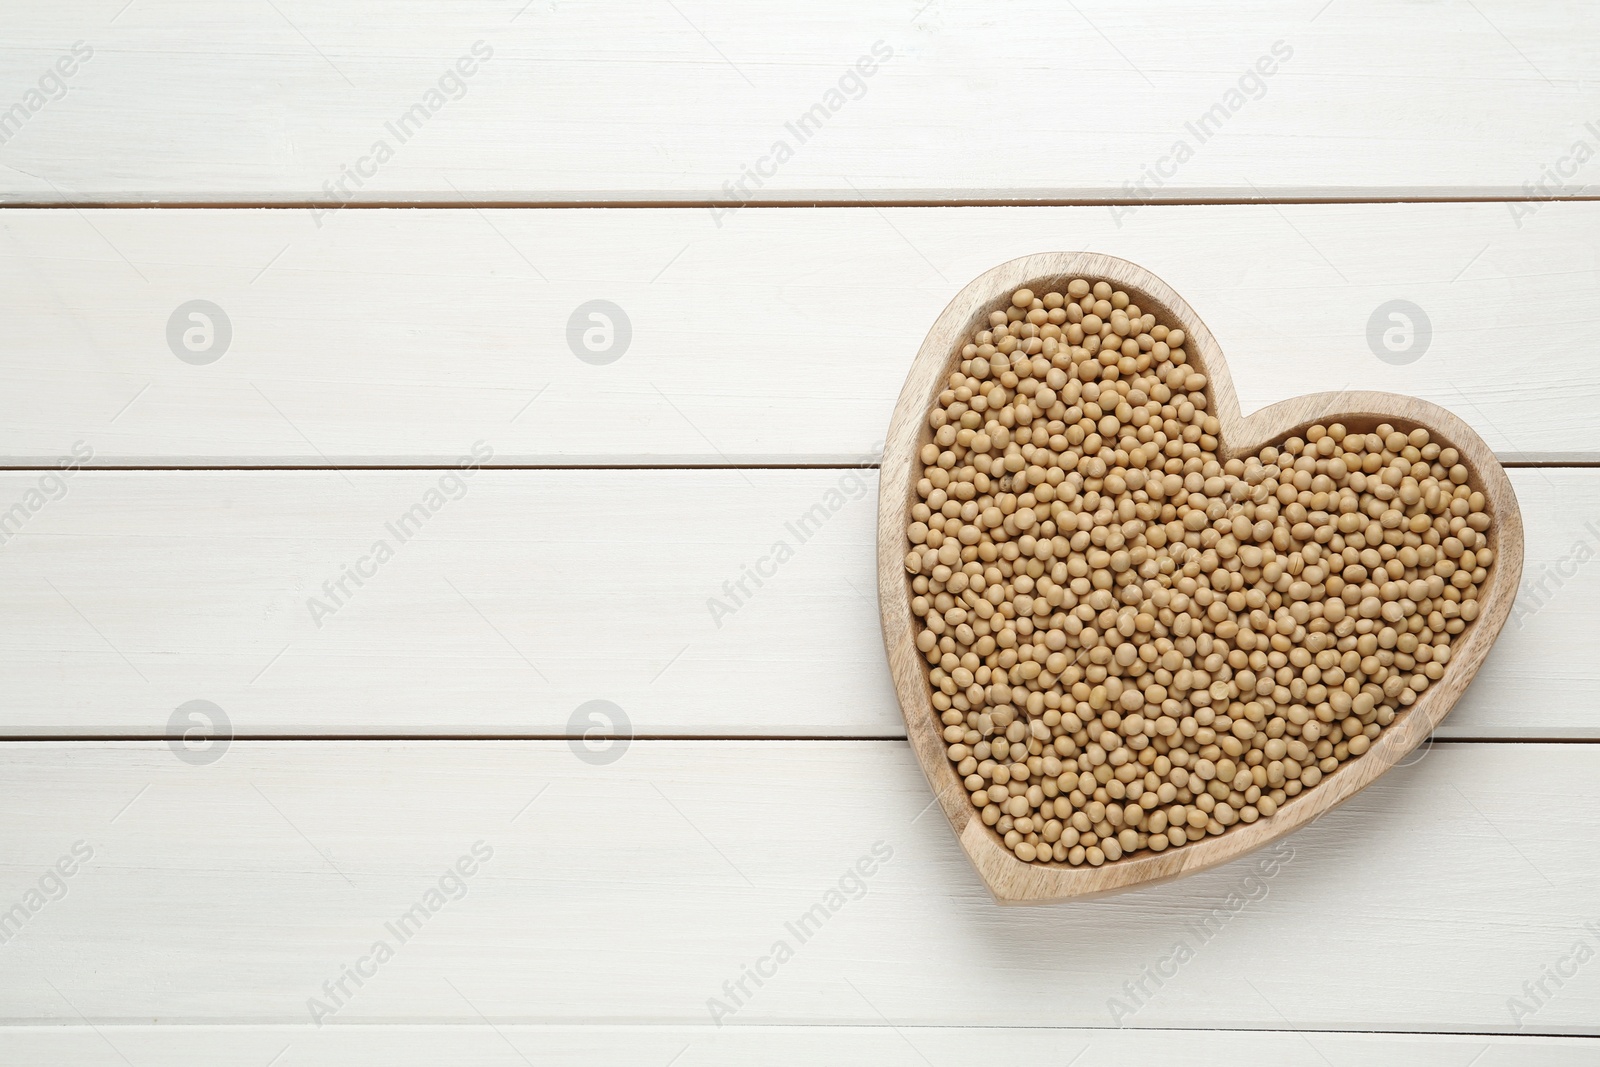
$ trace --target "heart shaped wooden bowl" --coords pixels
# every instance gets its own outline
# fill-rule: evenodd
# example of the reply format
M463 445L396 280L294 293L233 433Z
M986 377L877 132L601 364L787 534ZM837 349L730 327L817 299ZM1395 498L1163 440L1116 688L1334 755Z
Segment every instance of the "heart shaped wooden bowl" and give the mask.
M989 270L962 289L933 325L914 361L894 411L882 461L878 525L879 600L887 654L911 744L945 814L982 880L1000 903L1048 902L1107 893L1207 869L1248 853L1308 823L1355 794L1409 754L1439 724L1474 677L1507 618L1519 584L1523 557L1523 532L1517 501L1505 472L1483 440L1462 420L1441 407L1409 397L1377 392L1317 393L1278 403L1245 418L1240 414L1231 376L1216 340L1190 306L1161 280L1132 262L1095 253L1044 253L1013 260ZM961 345L1021 287L1040 292L1063 290L1072 278L1105 281L1128 293L1142 310L1187 333L1190 362L1208 377L1212 409L1220 424L1218 458L1248 457L1320 423L1343 422L1351 431L1368 433L1385 421L1404 431L1424 427L1438 443L1456 448L1471 471L1470 485L1488 501L1495 561L1480 597L1480 614L1452 643L1452 656L1443 676L1387 726L1368 752L1345 763L1314 787L1287 801L1275 814L1177 849L1119 859L1097 868L1023 862L981 820L947 755L937 715L931 704L927 662L914 645L917 627L910 605L910 576L905 572L906 531L922 446L933 438L927 414L959 360Z

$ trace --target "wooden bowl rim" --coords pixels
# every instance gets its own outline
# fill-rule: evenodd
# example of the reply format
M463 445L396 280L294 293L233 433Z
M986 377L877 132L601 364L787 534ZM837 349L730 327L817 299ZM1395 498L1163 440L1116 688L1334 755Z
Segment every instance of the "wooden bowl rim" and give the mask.
M935 321L914 360L894 410L882 457L878 527L879 601L885 647L909 739L940 806L984 884L1000 903L1039 903L1094 896L1167 880L1234 860L1304 826L1345 801L1406 757L1442 721L1475 675L1509 615L1519 583L1523 560L1523 531L1518 501L1504 470L1485 442L1462 420L1439 405L1397 394L1366 391L1309 394L1242 416L1227 363L1214 336L1183 297L1149 271L1130 261L1099 253L1063 252L1028 255L995 266L963 287ZM1494 519L1491 534L1496 555L1476 619L1455 643L1444 675L1387 726L1367 754L1348 761L1308 791L1286 802L1274 815L1179 848L1110 862L1098 868L1027 863L1017 858L979 817L947 756L931 700L925 660L915 648L904 527L914 493L913 475L921 446L932 437L925 416L959 358L959 343L1019 288L1058 289L1073 277L1106 281L1129 294L1141 309L1186 331L1190 362L1207 376L1212 409L1221 425L1219 452L1224 459L1253 454L1317 422L1339 421L1358 431L1387 421L1401 430L1424 426L1435 439L1457 449L1471 472L1470 485L1484 493Z

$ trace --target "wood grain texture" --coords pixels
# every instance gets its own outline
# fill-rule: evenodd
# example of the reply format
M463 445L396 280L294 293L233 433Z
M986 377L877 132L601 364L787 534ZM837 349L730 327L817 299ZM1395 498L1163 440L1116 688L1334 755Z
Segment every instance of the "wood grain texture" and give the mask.
M887 434L879 493L878 586L886 650L911 744L944 811L982 879L1001 903L1034 903L1097 895L1194 873L1247 854L1324 815L1396 765L1432 733L1473 680L1511 611L1523 570L1522 516L1510 482L1488 445L1463 420L1437 405L1398 395L1351 390L1298 397L1241 417L1232 374L1215 337L1178 293L1147 270L1128 261L1096 253L1048 253L1017 259L992 268L969 283L935 321L907 376ZM1386 727L1366 754L1347 761L1315 787L1291 799L1274 814L1168 852L1142 853L1096 867L1024 862L981 819L948 756L939 718L931 703L927 661L914 645L922 624L912 616L905 533L922 465L918 452L933 439L927 414L960 360L961 347L1016 290L1061 291L1076 278L1109 282L1159 322L1186 331L1192 367L1206 376L1211 409L1220 424L1217 455L1225 459L1252 456L1320 422L1341 422L1354 432L1369 433L1385 422L1403 431L1426 427L1434 441L1457 449L1470 473L1469 486L1487 497L1495 562L1480 593L1481 615L1453 640L1446 672Z
M330 1026L314 1031L302 1026L7 1026L0 1029L0 1056L18 1065L71 1063L79 1067L126 1067L128 1062L173 1067L260 1066L281 1055L281 1067L345 1067L352 1063L380 1063L390 1067L434 1067L443 1062L469 1062L478 1067L527 1067L527 1063L628 1067L644 1064L679 1064L683 1067L744 1067L749 1064L807 1067L819 1063L906 1067L954 1067L997 1053L1048 1063L1096 1067L1135 1058L1205 1067L1270 1062L1281 1067L1313 1067L1360 1062L1440 1067L1587 1067L1594 1062L1591 1038L1547 1038L1494 1035L1423 1035L1266 1031L918 1027L879 1023L847 1026L609 1026L594 1024L531 1026L460 1023L451 1025Z
M81 440L94 449L93 465L289 466L449 464L484 440L498 465L854 464L876 455L909 358L959 285L995 263L1055 246L1091 247L1148 264L1192 302L1228 352L1246 412L1307 392L1372 389L1422 396L1467 418L1506 463L1600 461L1600 317L1591 298L1600 258L1600 203L1544 203L1518 226L1504 203L1151 207L1117 223L1106 208L748 210L718 229L702 210L349 211L318 229L304 210L12 210L0 217L0 311L7 324L7 356L0 370L0 464L51 465ZM168 350L167 323L179 305L199 297L221 305L232 324L231 348L212 365L189 365ZM581 303L612 300L631 318L632 344L614 364L588 365L567 346L567 322ZM1366 333L1374 311L1392 299L1413 300L1430 319L1431 339L1415 361L1397 366L1375 356ZM1558 343L1527 343L1530 320L1557 313L1564 324ZM746 316L731 309L760 309L759 343Z
M1600 237L1593 161L1568 171L1576 146L1600 146L1591 48L1600 14L1555 0L1277 5L826 0L759 18L726 0L382 0L16 2L0 44L0 205L0 232L0 467L53 468L83 442L93 466L185 469L71 474L62 498L42 471L0 471L0 584L13 624L0 630L0 737L177 736L184 701L215 700L229 720L203 752L158 741L0 741L0 1062L22 1064L962 1064L998 1056L1065 1063L1563 1065L1593 1062L1600 997L1587 966L1524 1016L1512 1004L1581 943L1599 947L1596 745L1427 744L1347 805L1253 858L1103 902L1024 911L996 908L935 815L907 744L903 724L878 640L871 463L916 342L965 277L1041 247L1093 247L1150 265L1193 302L1231 356L1246 412L1307 392L1361 388L1413 394L1457 411L1507 463L1600 463L1600 320L1592 300ZM1528 522L1527 582L1503 636L1438 737L1600 739L1592 605L1600 602L1600 470L1512 471ZM495 857L321 1028L307 1008L479 839ZM659 468L481 471L318 627L306 607L448 471L482 441L491 467ZM183 363L168 346L170 316L195 298L219 303L234 330L230 349L211 365ZM582 363L566 339L573 312L599 298L623 308L634 339L613 365ZM1369 345L1371 316L1401 298L1431 318L1422 359L1395 366ZM727 592L829 494L845 501L751 597ZM881 841L894 856L803 945L790 933ZM720 1028L708 1009L782 937L799 952ZM697 740L578 742L591 699L614 701L635 732ZM1180 941L1196 953L1147 1000L1134 993ZM44 873L81 840L95 851L58 894ZM894 53L867 79L840 81L880 41ZM92 48L57 93L47 72ZM372 740L228 741L227 733ZM1084 152L1084 115L1111 122ZM1242 81L1282 41L1273 74Z
M0 67L9 106L80 39L95 53L3 146L3 194L11 200L312 201L338 182L361 201L702 201L724 198L743 179L744 194L779 201L977 197L1086 198L1523 196L1587 131L1600 103L1588 75L1600 14L1554 0L1389 5L1366 0L1287 7L1266 3L1055 4L1034 0L998 8L972 0L829 0L782 13L780 32L729 0L693 0L667 5L628 0L570 6L521 0L234 4L163 0L66 6L36 0L12 5ZM1085 150L1079 124L1062 114L1061 100L1116 127ZM470 77L440 84L479 40L493 53ZM878 42L893 55L870 76L842 82ZM419 103L428 117L401 132L390 128ZM1577 188L1595 179L1583 174L1556 182Z
M193 698L216 702L245 736L555 736L571 732L571 715L589 699L613 700L642 735L780 737L905 736L881 643L875 582L875 471L483 471L404 545L385 528L439 483L441 472L318 472L84 472L0 546L0 595L28 625L0 629L0 736L165 736L174 709ZM1524 592L1494 651L1438 737L1600 739L1594 695L1600 681L1590 622L1600 583L1600 470L1512 470L1529 528ZM396 554L318 624L307 606L382 539ZM38 485L39 474L0 473L0 517ZM815 507L839 504L819 527ZM794 554L776 566L779 541Z
M786 939L795 953L724 1022L722 1032L752 1024L974 1027L1059 1026L1595 1034L1600 995L1590 962L1531 1014L1514 1018L1507 1002L1583 941L1596 945L1596 843L1571 829L1600 820L1600 749L1590 745L1445 744L1264 853L1180 881L1046 910L994 905L935 811L914 757L901 742L634 742L610 765L586 764L563 742L236 742L209 766L184 763L163 742L0 744L0 904L9 909L79 839L95 854L0 950L0 1016L10 1025L284 1024L313 1036L351 1023L715 1025L707 1002ZM317 1031L307 1001L354 964L480 839L493 850L460 897L442 905ZM788 929L833 889L850 895L803 940ZM857 885L848 877L879 841L893 853ZM1136 1005L1127 986L1161 965L1168 976ZM1164 965L1182 940L1193 954L1180 968ZM1559 804L1562 818L1530 818Z

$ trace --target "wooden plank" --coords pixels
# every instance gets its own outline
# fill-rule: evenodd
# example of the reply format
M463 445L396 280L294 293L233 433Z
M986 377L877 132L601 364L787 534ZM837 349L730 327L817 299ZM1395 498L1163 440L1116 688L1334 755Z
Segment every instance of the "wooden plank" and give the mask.
M1094 1065L1138 1058L1208 1067L1268 1062L1286 1067L1325 1067L1329 1063L1404 1063L1423 1067L1460 1067L1474 1061L1483 1067L1572 1067L1593 1064L1593 1039L1482 1035L1411 1035L1322 1032L1007 1028L1003 1029L872 1025L811 1027L731 1026L720 1030L710 1027L621 1026L415 1025L339 1026L314 1031L294 1026L9 1026L0 1028L0 1052L13 1064L71 1063L85 1067L126 1067L126 1063L160 1063L176 1067L267 1064L278 1054L284 1067L339 1067L356 1062L382 1063L394 1067L429 1067L456 1060L486 1067L526 1067L527 1063L589 1065L680 1064L691 1067L869 1062L880 1067L922 1067L964 1064L1002 1052L1009 1057L1026 1056L1038 1062Z
M8 356L0 387L0 461L49 466L84 441L95 465L406 465L452 463L482 439L499 465L853 464L874 455L915 349L939 312L963 283L1005 259L1046 249L1094 248L1141 262L1183 294L1222 342L1246 412L1297 394L1358 388L1410 393L1457 411L1507 462L1600 460L1600 335L1591 298L1600 244L1600 203L1543 204L1522 220L1496 204L1151 207L1118 221L1102 208L748 210L718 229L703 210L351 211L317 228L304 210L10 211L0 221L0 312L8 326ZM631 341L609 365L585 363L567 337L592 325L579 309L594 299L614 303L628 320ZM1369 342L1369 325L1395 299L1413 302L1429 320L1399 365ZM231 328L225 350L219 332L179 311L197 299L217 305ZM1560 343L1528 341L1533 314L1560 319Z
M25 105L4 148L4 195L13 200L303 201L349 195L364 200L708 200L738 195L785 201L974 197L1061 198L1526 195L1524 182L1570 194L1594 179L1555 170L1580 138L1592 145L1599 95L1587 77L1600 14L1554 0L1394 6L1368 0L1285 8L1267 2L1147 5L1018 3L1000 12L980 3L821 2L788 16L779 35L728 0L562 6L518 0L332 4L301 0L221 7L189 0L142 0L84 11L38 2L13 11L1 60L7 104ZM60 57L74 58L70 77L50 80Z
M167 736L178 707L196 699L219 705L237 734L260 736L559 736L588 730L587 701L612 701L641 736L905 736L882 648L874 587L875 471L478 471L466 480L452 472L196 472L81 472L0 546L0 595L27 624L0 632L0 732L7 736ZM1600 470L1512 470L1528 531L1524 589L1498 644L1439 735L1472 738L1600 738L1593 696L1600 678L1590 639L1600 577ZM50 475L0 473L0 514ZM399 520L443 483L439 509L420 526ZM356 567L373 573L359 584L343 575ZM393 553L380 565L378 540Z
M20 1025L276 1024L316 1032L347 1023L724 1025L1107 1026L1593 1035L1600 1015L1600 983L1575 946L1600 941L1595 843L1572 829L1600 819L1600 746L1452 743L1391 774L1278 849L1200 875L1079 907L1002 909L989 901L937 813L909 751L899 742L637 742L604 767L577 759L565 742L237 742L207 766L178 760L164 743L11 742L0 747L0 901L27 903L35 887L44 895L0 951L0 1017ZM44 878L66 856L71 877ZM332 984L359 965L363 983ZM1279 966L1283 952L1315 965Z

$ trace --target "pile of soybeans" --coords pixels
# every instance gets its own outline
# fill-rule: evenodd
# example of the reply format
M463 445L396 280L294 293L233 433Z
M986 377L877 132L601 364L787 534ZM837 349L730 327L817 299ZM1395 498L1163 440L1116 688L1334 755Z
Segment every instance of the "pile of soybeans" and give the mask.
M1455 450L1431 441L1427 430L1379 425L1367 434L1323 424L1252 457L1222 461L1206 376L1190 364L1183 330L1141 309L1108 283L1079 279L1041 296L1023 288L971 338L932 409L907 534L912 607L948 754L982 820L1021 861L1095 866L1148 850L1161 853L1266 817L1370 747L1384 728L1445 672L1454 638L1474 619L1492 558L1487 507Z

